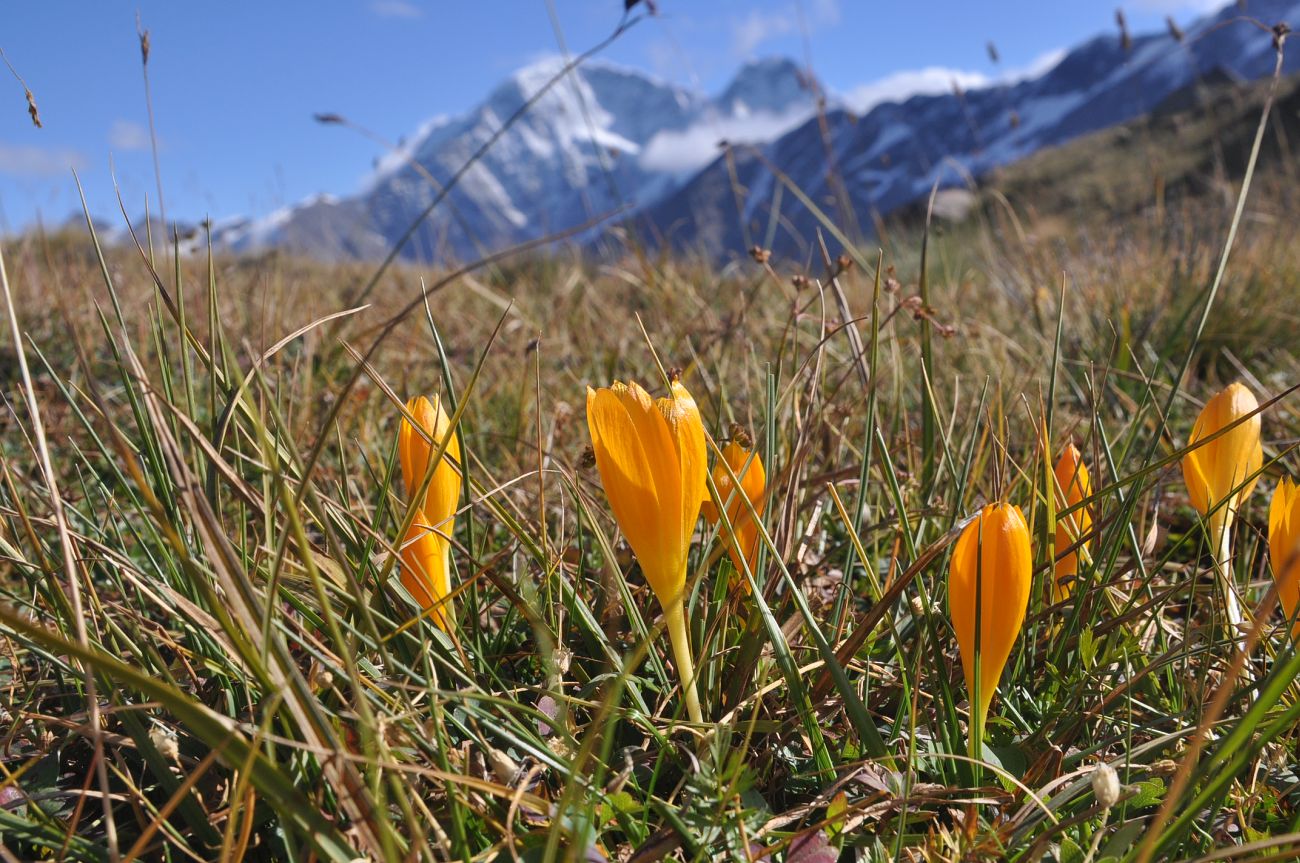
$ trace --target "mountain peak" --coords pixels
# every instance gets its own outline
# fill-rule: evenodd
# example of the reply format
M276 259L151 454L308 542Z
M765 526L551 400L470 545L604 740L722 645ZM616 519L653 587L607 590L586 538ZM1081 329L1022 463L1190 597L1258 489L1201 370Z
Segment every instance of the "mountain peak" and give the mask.
M746 62L714 103L725 112L742 116L754 112L783 113L798 105L811 105L816 96L815 82L802 66L787 57L771 57Z
M678 89L673 85L643 70L600 58L590 58L571 68L565 78L579 78L594 82L599 80L610 81L622 81L668 89ZM530 98L554 80L574 59L552 54L544 56L517 70L498 88L514 88L526 99Z

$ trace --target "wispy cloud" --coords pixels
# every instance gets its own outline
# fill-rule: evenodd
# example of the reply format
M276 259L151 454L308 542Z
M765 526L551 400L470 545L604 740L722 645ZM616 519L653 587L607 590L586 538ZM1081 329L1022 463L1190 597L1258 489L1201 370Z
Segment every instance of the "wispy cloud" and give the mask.
M799 10L793 3L778 8L766 9L751 9L748 14L735 20L732 25L732 42L734 54L743 59L751 59L764 44L775 39L797 32L800 26ZM839 0L813 0L804 6L805 17L802 24L812 31L837 24L840 19Z
M1023 67L1006 70L995 76L980 71L940 66L933 66L897 72L851 89L844 97L845 104L857 113L864 113L882 102L901 101L916 95L932 95L951 92L957 87L968 90L1000 84L1011 83L1043 74L1059 63L1066 52L1062 49L1056 49L1042 54Z
M408 0L372 0L370 7L372 12L380 17L409 19L422 17L423 11L416 5Z
M150 146L150 140L147 130L138 123L122 119L116 119L110 127L108 137L110 147L115 151L124 152L131 152L147 150Z
M1217 10L1226 4L1225 0L1136 0L1133 7L1137 10L1150 13L1167 14L1187 13L1200 15Z
M950 92L958 85L963 89L973 89L991 84L991 79L983 73L955 68L938 66L932 66L919 69L896 72L871 82L857 86L846 94L845 101L856 113L864 113L876 105L885 102L901 101L916 95L931 95Z
M17 146L0 144L0 174L7 174L27 178L65 175L72 169L83 170L87 162L83 153L70 149L50 149L28 146Z
M828 26L838 24L840 20L840 9L839 0L813 0L810 5L812 21L815 26Z
M794 16L781 12L763 11L754 9L733 24L732 34L733 50L739 56L746 58L752 57L763 44L775 38L794 32L795 24Z
M806 120L810 114L809 109L803 107L781 113L759 112L743 116L730 116L695 124L683 130L660 132L647 143L640 156L640 165L649 170L685 174L702 168L718 156L718 143L723 140L733 143L759 143L772 140Z
M646 46L646 55L651 69L657 74L666 78L673 79L681 76L684 68L689 68L684 61L682 50L672 39L658 38L648 42Z

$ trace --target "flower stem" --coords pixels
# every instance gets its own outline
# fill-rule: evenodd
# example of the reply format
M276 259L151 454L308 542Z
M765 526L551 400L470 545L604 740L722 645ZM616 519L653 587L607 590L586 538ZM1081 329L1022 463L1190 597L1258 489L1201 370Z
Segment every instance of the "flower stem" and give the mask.
M967 743L967 753L971 761L972 787L979 785L982 779L982 766L983 744L990 700L984 697L983 692L984 683L977 658L975 671L974 690L970 694L970 713Z
M1236 641L1242 640L1241 625L1244 619L1243 610L1233 577L1231 538L1232 528L1235 514L1231 509L1225 506L1210 516L1209 527L1212 541L1215 545L1215 565L1220 587L1224 597L1225 610L1231 636Z
M437 580L437 590L433 600L440 605L434 619L439 628L446 632L450 632L450 622L452 614L452 601L450 597L450 542L440 541L441 551L439 565L439 570L434 576Z
M696 689L695 674L688 633L685 625L683 597L680 592L664 605L665 620L676 664L681 678L683 694L688 714L693 723L703 723L701 710Z

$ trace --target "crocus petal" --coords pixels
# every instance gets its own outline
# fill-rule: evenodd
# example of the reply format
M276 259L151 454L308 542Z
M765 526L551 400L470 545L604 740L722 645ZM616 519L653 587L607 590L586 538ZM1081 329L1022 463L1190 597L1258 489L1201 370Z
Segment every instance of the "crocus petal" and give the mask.
M1269 509L1269 533L1268 537L1270 560L1278 590L1279 599L1288 620L1295 620L1300 600L1300 488L1289 478L1283 478L1274 493ZM1293 626L1293 633L1300 637L1300 619Z
M449 543L426 526L416 522L409 527L401 552L401 564L400 581L422 608L427 609L441 601L440 609L432 615L432 620L441 628L446 629L449 604L445 598L450 594L450 582L448 561Z
M1262 466L1261 421L1256 413L1230 431L1188 453L1183 459L1183 469L1192 505L1205 515L1226 500L1229 511L1235 511L1251 492L1257 480L1254 476ZM1189 440L1189 445L1214 434L1240 419L1257 411L1259 406L1254 394L1241 383L1233 383L1208 401L1196 422ZM1248 478L1254 477L1234 495L1233 489Z
M452 432L449 417L436 397L432 400L421 396L408 401L407 410L415 419L423 435L405 417L399 428L399 455L404 481L409 493L414 493L423 482L429 467L429 460L441 446L443 439L447 440L443 458L439 460L422 505L432 517L447 518L455 511L460 489L461 479L457 466L460 460L460 449L457 436Z
M951 561L949 587L949 607L960 651L966 683L982 725L1003 670L1022 626L1029 598L1032 569L1032 558L1028 528L1020 508L1004 503L986 505L977 518L970 522L959 537ZM979 659L980 689L976 702L975 681L977 643ZM977 639L976 622L978 605L980 626Z
M676 585L679 551L676 547L676 534L665 537L661 513L658 471L669 470L674 476L677 469L675 463L664 464L664 453L673 451L662 422L652 404L645 405L639 396L644 390L619 387L588 390L587 415L598 471L616 521L642 566L648 582L661 598L681 589ZM653 461L642 432L655 448ZM668 505L676 510L674 499Z
M1053 601L1061 601L1069 595L1072 589L1072 582L1078 571L1078 550L1066 552L1091 532L1093 521L1088 507L1058 518L1054 542L1056 563L1053 596ZM1073 444L1069 444L1054 467L1056 486L1056 506L1059 511L1078 505L1092 494L1090 475L1078 449ZM1083 548L1089 548L1092 542L1089 538L1083 544Z
M656 492L657 504L656 520L666 525L678 525L681 520L680 466L671 429L655 402L643 388L634 382L625 386L616 383L611 389L625 407L634 427L634 434L641 444ZM678 543L681 535L676 534Z
M680 382L674 381L671 386L671 397L658 400L657 407L666 424L678 462L677 485L679 508L676 514L680 529L679 534L683 547L688 546L698 520L702 502L707 493L707 454L703 426L695 400Z
M419 434L409 420L403 417L398 430L398 454L403 477L403 481L408 493L414 493L422 480L427 464L429 444ZM423 396L418 396L408 401L406 405L407 412L416 418L421 427L426 427L427 418L431 412L431 406L428 399Z
M450 590L449 538L454 530L454 517L460 497L462 478L458 466L461 456L458 438L451 426L450 419L437 398L430 399L420 396L410 400L406 407L416 425L404 417L398 431L398 453L405 484L409 494L416 493L425 480L430 468L430 460L441 447L444 453L435 466L423 499L419 505L420 514L405 538L401 581L425 609L447 596ZM446 628L446 617L440 613L436 622Z
M746 560L752 571L757 557L759 532L757 524L751 516L744 499L748 499L757 513L761 517L765 507L766 474L760 457L733 441L727 444L721 451L722 459L714 468L712 474L719 498L722 502L735 537L727 537L728 552L737 571L742 571ZM711 499L703 503L703 514L710 523L717 524L720 520L718 507ZM734 473L740 481L740 489L737 493L731 478Z
M1201 465L1202 456L1199 451L1187 453L1181 463L1182 471L1189 495L1189 499L1193 507L1203 515L1211 509L1209 484ZM1202 421L1198 419L1189 441L1194 441L1201 436Z

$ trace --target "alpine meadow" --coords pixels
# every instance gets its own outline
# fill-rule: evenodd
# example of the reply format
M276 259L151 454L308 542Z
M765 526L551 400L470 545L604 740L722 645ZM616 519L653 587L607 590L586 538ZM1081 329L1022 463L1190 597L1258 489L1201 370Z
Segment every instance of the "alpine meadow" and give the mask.
M466 863L984 861L1075 863L1300 859L1300 67L1283 12L1300 24L1300 3L1234 4L1191 30L1098 37L1045 73L848 112L827 97L768 142L721 141L691 176L626 162L664 130L631 127L606 98L613 87L673 116L672 134L740 99L656 94L597 55L677 3L603 3L608 39L562 61L537 64L492 97L492 132L473 111L396 148L364 195L298 205L261 222L185 227L152 211L7 232L0 243L0 861L462 861ZM535 207L514 186L556 94L575 100L585 157L614 160L584 200L545 162ZM800 92L770 83L790 70L770 64L749 69L749 107L764 92L782 112ZM15 60L14 70L36 122L42 85ZM346 116L319 115L331 135L359 131ZM1062 81L1086 68L1091 84L1065 96ZM9 120L29 122L25 106L6 90Z

